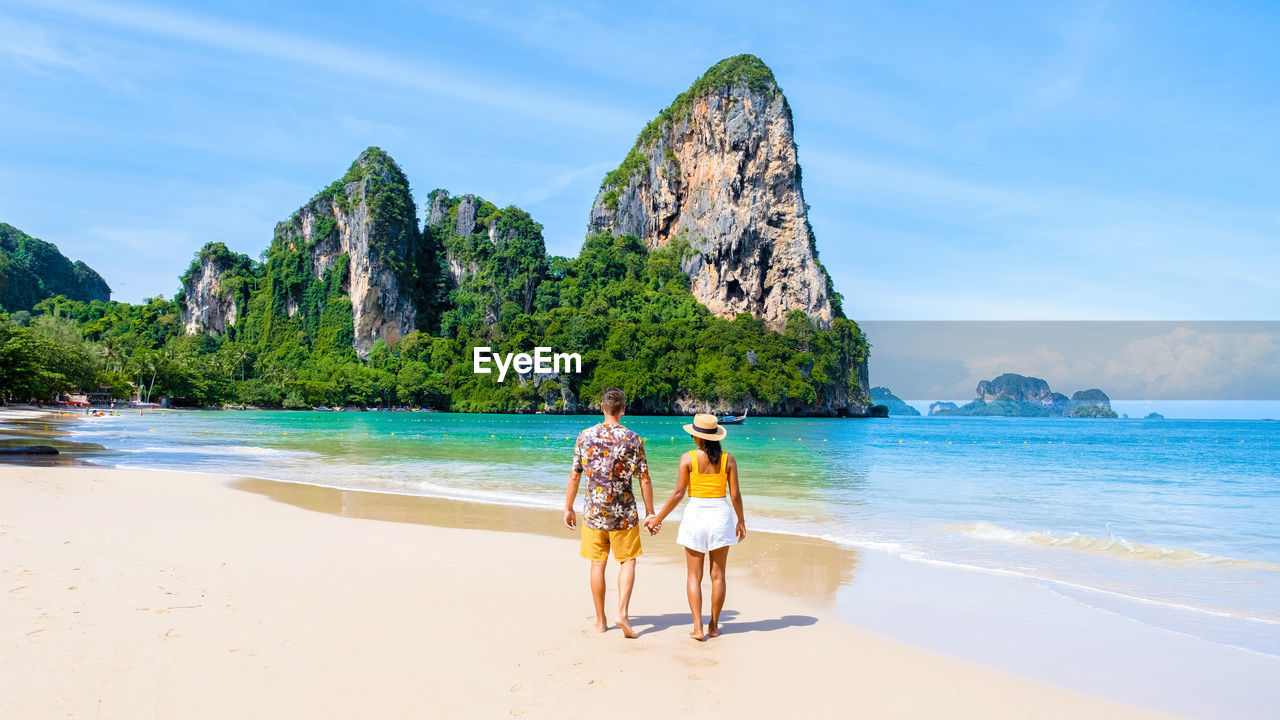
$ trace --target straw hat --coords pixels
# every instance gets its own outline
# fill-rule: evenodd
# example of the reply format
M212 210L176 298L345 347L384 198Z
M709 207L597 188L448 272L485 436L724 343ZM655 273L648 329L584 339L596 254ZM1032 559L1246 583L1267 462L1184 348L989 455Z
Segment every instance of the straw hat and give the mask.
M708 414L695 414L693 423L684 425L683 429L690 435L708 440L718 441L726 437L727 433L726 429L720 426L715 415Z

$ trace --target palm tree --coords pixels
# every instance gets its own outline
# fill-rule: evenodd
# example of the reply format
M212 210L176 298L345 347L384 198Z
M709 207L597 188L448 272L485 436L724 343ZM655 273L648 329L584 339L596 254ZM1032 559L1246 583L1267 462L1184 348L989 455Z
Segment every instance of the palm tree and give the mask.
M131 375L136 374L138 378L137 387L139 401L149 404L151 393L154 387L160 364L159 359L153 351L138 351L131 358ZM144 381L149 375L149 383Z
M233 347L231 354L232 359L240 367L240 378L242 382L245 380L245 366L250 356L250 351L247 345L240 343L236 343Z
M110 371L122 372L123 368L124 352L123 345L119 339L114 337L107 337L102 340L100 344L103 349L103 353L107 369Z

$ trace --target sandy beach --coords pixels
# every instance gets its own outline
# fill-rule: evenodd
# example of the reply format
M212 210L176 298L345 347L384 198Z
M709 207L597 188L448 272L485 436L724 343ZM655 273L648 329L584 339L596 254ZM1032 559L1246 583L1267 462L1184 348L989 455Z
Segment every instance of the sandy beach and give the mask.
M724 636L701 644L688 639L682 575L672 529L646 543L631 612L639 639L589 632L590 601L575 535L558 527L554 512L184 473L2 465L0 471L1 616L0 717L75 717L744 717L781 716L1137 718L1155 715L925 652L856 628L828 614L821 595L848 570L825 543L754 534L731 560Z

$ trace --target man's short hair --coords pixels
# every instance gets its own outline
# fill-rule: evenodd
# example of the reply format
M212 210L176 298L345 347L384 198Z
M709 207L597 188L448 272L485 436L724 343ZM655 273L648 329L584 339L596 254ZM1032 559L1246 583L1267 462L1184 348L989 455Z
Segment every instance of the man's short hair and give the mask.
M603 412L610 415L617 415L625 409L625 395L621 389L615 387L607 389L604 393L601 405Z

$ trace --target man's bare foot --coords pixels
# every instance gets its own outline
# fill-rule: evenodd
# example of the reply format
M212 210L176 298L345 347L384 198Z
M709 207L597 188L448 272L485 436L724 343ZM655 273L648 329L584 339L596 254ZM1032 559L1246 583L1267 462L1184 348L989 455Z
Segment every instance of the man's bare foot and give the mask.
M717 622L711 622L708 627L707 638L714 638L720 636L720 630Z
M689 637L695 640L701 641L705 639L705 635L701 627L696 627L693 631L689 633Z
M638 637L629 624L629 619L623 619L621 618L615 623L618 628L622 630L624 637L630 639L634 639Z
M596 632L603 633L608 630L608 626L606 622L601 619L597 619L594 625L594 629Z

